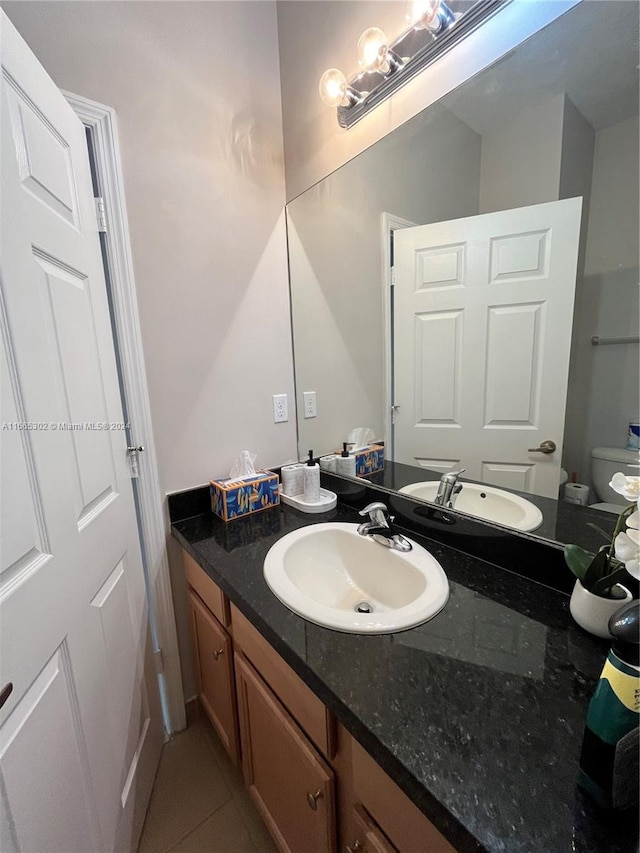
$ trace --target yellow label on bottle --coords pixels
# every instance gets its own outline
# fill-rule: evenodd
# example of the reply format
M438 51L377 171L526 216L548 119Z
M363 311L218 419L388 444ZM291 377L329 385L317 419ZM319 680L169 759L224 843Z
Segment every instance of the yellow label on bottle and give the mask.
M631 711L636 713L640 713L640 676L636 676L630 675L621 671L613 665L609 658L607 659L600 678L608 680L613 691L621 703Z

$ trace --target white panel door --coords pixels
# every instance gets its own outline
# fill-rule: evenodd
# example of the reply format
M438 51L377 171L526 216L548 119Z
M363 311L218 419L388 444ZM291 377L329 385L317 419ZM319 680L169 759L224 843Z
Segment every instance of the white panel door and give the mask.
M557 496L564 424L582 199L576 198L395 231L394 238L395 276L394 303L394 353L395 403L399 405L394 426L394 460L443 472L459 466L466 468L467 478L549 497ZM558 448L550 454L529 451L550 439Z
M79 853L135 849L163 739L156 678L152 671L146 598L105 285L95 217L84 127L2 12L2 198L0 276L0 313L2 370L0 616L0 687L14 685L0 712L0 774L3 850L29 853Z

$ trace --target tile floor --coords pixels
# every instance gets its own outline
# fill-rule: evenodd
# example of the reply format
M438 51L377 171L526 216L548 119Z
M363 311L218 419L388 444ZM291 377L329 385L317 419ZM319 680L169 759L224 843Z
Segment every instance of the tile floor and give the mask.
M205 714L201 712L185 731L178 734L164 746L139 846L137 853L278 853L244 786L241 770L233 766Z

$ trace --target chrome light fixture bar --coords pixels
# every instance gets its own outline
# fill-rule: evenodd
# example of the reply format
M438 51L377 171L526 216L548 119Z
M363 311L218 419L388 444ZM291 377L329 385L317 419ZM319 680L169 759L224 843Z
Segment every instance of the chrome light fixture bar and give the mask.
M320 83L320 96L326 105L337 107L338 124L344 128L349 128L415 76L469 35L511 0L479 0L462 14L455 15L444 0L417 0L413 4L412 23L390 44L382 31L374 27L364 31L358 43L358 60L361 71L349 81L337 68L329 69L322 77Z

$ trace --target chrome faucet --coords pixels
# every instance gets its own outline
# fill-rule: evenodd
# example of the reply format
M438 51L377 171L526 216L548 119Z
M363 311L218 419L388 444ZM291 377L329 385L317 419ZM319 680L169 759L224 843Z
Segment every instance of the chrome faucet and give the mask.
M385 504L380 502L373 502L358 513L364 517L369 516L369 521L361 523L358 527L358 534L365 536L370 536L377 542L389 548L405 552L412 550L412 544L400 534L394 531L392 527L393 518L390 514Z
M437 493L434 502L436 504L451 509L454 507L456 497L463 488L462 483L458 483L458 477L467 470L462 468L460 470L448 472L441 477Z

